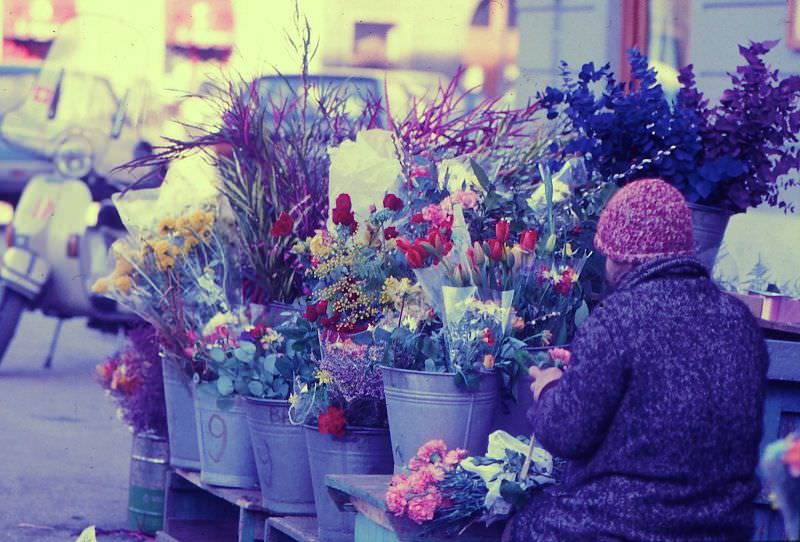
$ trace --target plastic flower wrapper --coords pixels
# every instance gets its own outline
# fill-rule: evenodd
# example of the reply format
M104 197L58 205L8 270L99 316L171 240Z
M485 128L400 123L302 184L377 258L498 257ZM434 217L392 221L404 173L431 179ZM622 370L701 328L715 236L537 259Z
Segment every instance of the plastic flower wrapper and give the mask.
M768 445L762 455L759 467L760 475L765 486L770 492L769 497L775 507L779 509L783 515L785 528L788 539L793 540L800 538L800 433L791 433L784 438Z
M370 129L358 132L355 141L345 140L339 146L328 149L330 160L329 183L329 208L334 209L337 196L342 193L349 193L352 200L352 208L358 221L366 220L370 213L370 206L381 199L386 192L397 193L401 169L391 132L387 130Z
M443 159L438 165L438 175L439 189L448 191L451 195L462 190L479 191L483 190L474 170L469 161L466 157Z
M511 491L515 494L523 494L530 488L536 488L556 482L552 455L543 448L534 446L531 456L531 461L527 477L520 481L521 467L530 450L530 443L514 437L502 430L497 430L489 436L488 450L485 456L469 457L459 464L462 469L479 475L486 485L487 490L484 505L489 516L505 516L511 514L515 503L505 498L503 492Z
M570 184L572 177L578 174L583 174L583 162L579 160L571 160L566 163L556 174L552 176L552 203L559 203L569 198L572 194ZM546 211L548 206L547 195L547 187L545 182L542 182L533 192L527 201L530 208L537 213L542 213Z
M482 291L473 286L465 287L452 287L446 286L442 288L444 310L444 335L447 348L449 370L461 375L469 388L475 371L491 370L494 366L500 346L510 327L514 290L500 292L489 290Z
M163 217L174 216L184 210L212 206L219 207L221 199L218 189L220 179L218 171L202 154L196 152L171 162L163 182L158 188L125 191L111 197L127 230L136 235L145 235L156 230Z

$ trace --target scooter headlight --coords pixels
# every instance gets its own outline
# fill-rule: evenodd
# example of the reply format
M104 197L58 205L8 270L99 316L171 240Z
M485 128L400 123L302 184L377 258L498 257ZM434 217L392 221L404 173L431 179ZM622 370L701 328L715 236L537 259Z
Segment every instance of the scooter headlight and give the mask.
M55 155L55 165L60 174L66 177L80 179L90 173L93 167L94 155L93 149L91 143L85 137L73 135L64 140L58 148Z

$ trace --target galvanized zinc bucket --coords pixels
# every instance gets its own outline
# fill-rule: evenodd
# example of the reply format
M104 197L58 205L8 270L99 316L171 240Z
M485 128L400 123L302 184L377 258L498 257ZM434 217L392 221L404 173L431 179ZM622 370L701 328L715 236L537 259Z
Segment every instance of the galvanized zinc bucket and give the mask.
M472 454L485 453L499 397L499 381L494 373L481 374L478 389L472 392L458 388L453 373L432 373L383 367L383 378L394 460L395 472L402 470L423 444L433 439L443 439L449 448L464 448Z
M200 458L191 383L181 371L177 361L162 353L163 374L170 455L169 464L176 468L183 468L193 470L200 470Z
M719 249L722 243L727 226L732 213L724 209L689 203L688 205L692 213L693 233L698 260L710 270L713 269Z
M324 478L330 474L390 474L392 470L392 458L390 438L387 429L361 428L348 428L345 436L341 438L319 432L316 426L304 426L315 499L319 529L319 541L324 542L352 542L354 535L355 511L341 511L330 497Z
M194 387L194 395L201 461L201 482L224 487L249 488L258 487L258 478L243 397L237 396L223 398L218 405L219 396L214 383L200 383Z
M289 401L270 400L247 397L246 402L247 417L261 490L263 507L275 514L304 515L311 515L315 513L314 497L304 431L302 427L290 423L288 414L289 410Z
M152 435L142 434L136 434L133 438L131 457L128 508L128 522L129 528L146 533L153 534L163 528L163 514L165 494L165 477L169 459L169 449L166 439Z

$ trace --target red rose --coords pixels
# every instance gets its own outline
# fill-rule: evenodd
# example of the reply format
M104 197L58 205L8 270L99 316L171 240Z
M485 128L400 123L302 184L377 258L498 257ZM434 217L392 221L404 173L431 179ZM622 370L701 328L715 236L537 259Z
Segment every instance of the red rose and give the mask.
M351 231L355 231L357 226L352 208L350 196L346 194L340 194L336 199L336 203L331 215L333 223L337 225L343 225L349 227Z
M271 237L280 237L290 235L293 230L294 223L290 215L286 212L282 212L271 228Z
M384 208L397 212L403 209L404 205L403 201L395 195L390 193L385 196L383 200L383 204Z
M337 196L335 203L335 207L341 209L346 212L352 211L352 204L350 196L346 193L342 193Z
M317 310L315 305L307 305L304 313L304 317L307 321L311 322L315 322L320 316Z
M490 250L489 253L490 258L494 261L499 261L503 258L504 252L504 247L503 243L497 240L489 240L488 242Z
M571 291L573 283L573 272L571 269L567 269L562 275L559 281L555 284L554 288L556 292L562 295L567 295Z
M490 347L495 345L496 341L493 333L491 329L489 328L485 328L484 330L484 334L483 341Z
M538 239L538 232L535 230L526 230L522 232L520 240L520 245L522 249L531 252L535 250Z
M496 225L495 231L496 235L496 240L503 244L507 242L509 238L509 234L510 226L508 222L504 220L500 220Z
M392 226L390 226L384 229L384 238L387 240L394 239L398 237L399 236L399 232L397 231L396 227Z
M411 247L413 248L405 253L406 258L410 266L415 269L425 267L425 254L424 249L417 247Z
M332 435L338 437L344 437L346 422L344 410L334 406L329 406L326 410L319 415L318 422L318 429L320 433Z

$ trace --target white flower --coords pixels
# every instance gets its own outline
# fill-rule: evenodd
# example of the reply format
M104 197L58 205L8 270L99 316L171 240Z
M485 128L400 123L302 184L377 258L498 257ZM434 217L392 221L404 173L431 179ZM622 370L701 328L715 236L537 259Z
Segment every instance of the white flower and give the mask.
M552 176L553 192L553 203L558 203L570 197L571 191L567 180L572 176L574 170L577 166L571 161L565 164L559 172ZM536 212L543 212L547 205L545 184L541 183L527 200L529 207Z

